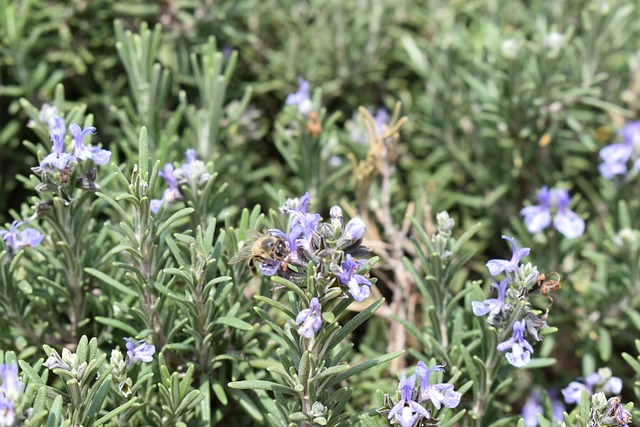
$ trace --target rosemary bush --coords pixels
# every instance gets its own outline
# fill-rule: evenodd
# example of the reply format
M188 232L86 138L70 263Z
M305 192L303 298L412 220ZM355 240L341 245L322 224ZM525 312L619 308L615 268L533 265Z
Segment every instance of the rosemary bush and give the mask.
M0 0L0 238L0 426L350 426L626 426L639 417L633 401L640 397L640 133L639 38L640 8L630 0L423 2L381 0L91 1Z

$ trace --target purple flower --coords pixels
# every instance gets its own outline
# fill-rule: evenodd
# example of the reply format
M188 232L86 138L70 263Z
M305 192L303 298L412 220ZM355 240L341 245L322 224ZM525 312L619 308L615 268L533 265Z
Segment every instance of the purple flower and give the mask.
M310 197L308 193L305 193L299 200L297 207L294 208L284 205L282 211L293 214L290 225L289 240L295 241L295 246L302 245L308 249L315 230L321 218L319 214L315 213L311 213L307 212L310 201Z
M75 163L76 159L73 155L66 153L64 142L64 133L60 133L59 131L52 131L50 135L53 146L53 151L42 160L39 166L33 169L35 173L40 173L44 171L55 171L53 170L63 171Z
M584 221L574 212L569 209L570 199L568 192L566 190L558 189L551 192L555 195L555 199L557 210L553 220L554 227L567 238L572 239L579 237L584 233L585 227Z
M69 126L69 130L75 141L74 149L73 153L76 158L80 160L86 160L91 159L96 165L105 165L109 160L111 155L110 151L102 149L98 147L90 146L83 146L83 139L88 133L96 134L96 127L88 127L84 129L80 128L77 124L73 123Z
M586 390L589 396L593 394L595 386L602 382L604 378L597 372L593 372L583 378L584 382L573 381L565 388L561 390L566 404L581 403L582 391ZM611 372L607 367L598 372L609 372L604 376L608 378L604 382L599 389L601 392L615 395L620 393L622 389L622 382L620 378L614 376L610 376Z
M527 256L530 252L530 248L524 248L520 249L517 240L514 238L502 235L502 238L509 241L512 248L512 258L508 262L507 260L495 259L488 261L486 265L488 268L491 275L496 276L504 272L512 273L518 269L518 265L522 257Z
M624 176L629 172L627 164L630 160L633 162L632 167L636 172L640 170L640 159L637 154L640 149L640 122L631 122L624 126L619 133L623 140L621 143L616 143L608 145L600 150L600 155L604 161L599 166L599 170L602 176L606 179L611 179L618 175Z
M399 422L402 427L412 427L421 415L426 418L430 418L430 413L422 406L413 400L413 393L415 386L416 376L414 375L407 379L404 373L401 377L399 386L400 398L399 402L392 408L388 415L388 419L394 418Z
M355 273L361 269L359 268L367 263L364 261L355 261L351 255L347 253L346 260L341 263L341 271L337 275L343 284L347 285L351 294L356 301L360 302L369 297L372 284L365 276Z
M197 159L195 149L188 149L185 154L188 161L179 168L175 170L174 175L179 184L186 184L191 181L195 182L202 185L206 184L211 178L210 173L206 170L205 163L202 161Z
M15 421L15 414L12 401L5 397L0 394L0 426L12 426Z
M296 318L296 324L301 325L298 329L299 335L311 340L315 333L319 331L322 325L321 309L321 305L317 297L314 297L310 302L309 308L303 310L299 312Z
M524 216L525 227L532 233L537 233L549 226L551 222L550 201L550 193L547 186L543 186L538 193L537 198L540 204L523 208L519 213Z
M364 236L366 227L364 221L356 216L350 220L347 224L344 231L343 235L341 237L352 241L356 241L361 240Z
M152 361L152 357L155 352L155 346L151 344L146 344L146 340L139 340L134 342L131 338L125 338L127 351L127 367L130 367L138 361L143 362L148 362Z
M0 364L0 377L2 380L2 385L0 385L0 394L4 394L8 398L13 401L17 401L17 400L24 390L25 385L18 377L18 366L14 361L10 364Z
M586 385L580 382L572 381L567 387L561 390L561 392L567 404L577 403L581 403L581 395L583 390L587 390L588 394L591 394Z
M543 408L541 402L540 396L540 392L536 390L532 393L530 395L523 406L521 414L525 424L525 427L537 427L539 423L537 415L543 413Z
M503 352L511 348L512 352L506 353L506 358L510 364L516 367L523 367L529 364L530 360L530 354L533 353L533 348L524 338L524 333L526 328L525 320L523 320L514 322L512 337L508 340L498 344L497 349L498 351Z
M461 397L461 393L454 391L454 385L446 383L436 384L429 384L429 377L433 372L440 371L444 372L443 365L437 365L429 369L428 370L424 362L420 361L415 369L416 375L420 378L421 382L420 386L421 390L421 401L430 400L436 409L437 410L441 409L441 404L449 408L453 408L459 405Z
M284 102L288 106L297 106L299 115L305 116L309 114L314 109L313 103L310 97L310 86L308 82L302 78L298 79L299 84L299 88L298 92L289 94Z
M498 298L489 298L481 302L477 301L473 301L472 304L473 313L477 316L483 316L491 312L495 316L499 315L504 308L506 291L509 282L507 278L504 278L498 285L497 281L490 286L498 290Z
M151 200L150 205L150 209L152 213L157 214L157 213L164 202L171 202L182 199L182 195L179 188L178 183L174 175L174 166L170 163L166 163L163 170L158 175L166 180L169 186L168 188L164 190L162 198Z
M555 207L555 214L553 217L553 224L556 229L566 237L571 239L579 237L584 233L585 225L584 221L574 212L569 209L570 199L568 192L563 189L554 189L550 191L544 185L540 190L537 197L540 204L523 208L520 212L524 217L525 227L532 233L537 233L548 227L551 223L552 211Z
M522 417L525 423L525 427L535 427L539 425L537 415L543 413L543 408L541 402L541 394L539 390L536 390L530 394L522 409ZM563 421L564 418L563 413L565 409L564 405L557 397L557 390L553 390L549 392L549 397L551 401L553 414L552 415L554 420Z
M23 222L13 221L10 230L0 230L0 237L4 240L8 255L15 254L20 249L26 247L33 247L40 244L44 237L40 232L32 228L27 228L19 232L16 229L21 225L25 223Z

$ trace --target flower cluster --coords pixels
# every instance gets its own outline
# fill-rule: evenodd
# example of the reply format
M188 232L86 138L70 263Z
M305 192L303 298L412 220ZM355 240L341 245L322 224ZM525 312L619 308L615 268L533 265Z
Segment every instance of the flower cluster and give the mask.
M569 209L571 201L570 197L567 191L563 189L555 189L549 190L547 186L543 186L539 191L537 198L540 205L534 205L523 208L520 212L524 217L525 227L532 233L537 233L548 227L551 224L553 215L553 224L556 229L567 238L572 239L579 237L584 233L585 227L585 222L573 211Z
M316 277L319 284L323 285L320 297L336 287L346 289L354 300L362 301L370 295L370 288L373 284L369 278L370 264L365 260L356 259L369 254L370 249L361 245L365 230L365 223L359 218L352 218L345 227L341 209L335 205L330 211L331 219L330 223L322 222L320 214L308 212L310 197L308 192L298 200L289 200L281 209L290 216L289 229L288 234L278 229L270 229L269 234L280 237L285 241L288 254L285 260L266 259L261 261L260 267L264 275L277 275L295 281L306 275L305 269L310 261L316 266Z
M78 166L83 162L90 160L96 165L106 165L112 155L110 151L89 145L84 145L84 139L90 134L96 134L96 127L83 128L72 122L68 128L74 143L71 153L67 151L65 140L67 129L64 119L58 115L57 108L44 104L40 112L40 118L49 128L52 145L52 151L43 158L37 167L32 168L33 172L41 178L42 183L35 187L39 193L54 191L67 202L72 201L71 194L73 189L77 187L87 191L95 192L100 188L96 182L97 172L96 167L90 167L88 171L77 172ZM37 209L36 214L39 215L43 211Z
M14 409L23 393L25 385L18 377L18 365L14 362L7 364L0 364L0 378L2 382L0 386L0 425L5 426L13 426L16 416Z
M118 383L118 388L123 397L127 397L131 393L132 381L128 374L129 370L138 362L147 363L152 361L152 357L155 352L155 346L148 344L143 340L134 341L130 338L124 338L126 345L127 352L125 358L119 349L112 350L110 359L111 373L114 377L114 381Z
M323 303L334 298L351 298L359 303L370 296L370 290L374 283L369 277L370 263L362 258L370 253L370 249L361 245L365 232L365 223L359 218L353 218L345 225L341 209L335 205L330 211L330 221L324 222L318 213L309 212L310 196L307 192L300 199L288 199L280 209L290 217L287 232L275 228L269 229L267 237L248 229L246 246L230 260L231 265L249 257L250 263L257 262L263 275L282 277L302 287L306 287L309 262L314 266L314 288L308 291L308 306L304 303L295 319L299 327L298 332L300 336L310 339L320 330L322 323L321 309ZM258 256L253 255L254 245L261 245L258 249L267 251L264 255ZM281 285L276 284L274 290L282 289ZM328 294L332 294L329 299L323 298Z
M628 178L640 171L640 122L630 122L619 132L622 142L608 145L600 150L600 155L604 162L599 165L599 170L602 177L606 179L613 179L617 177L624 178Z
M32 228L26 228L18 232L18 227L25 223L24 221L13 221L13 222L9 230L0 230L0 236L4 241L8 257L12 257L14 255L21 249L25 247L34 247L39 245L45 236L38 231Z
M377 411L391 421L392 424L398 424L404 427L413 427L419 420L421 425L431 422L438 423L438 419L433 418L434 411L440 410L442 406L449 408L456 408L460 402L461 393L454 391L454 386L448 383L430 384L429 377L435 372L444 372L444 365L438 365L428 368L424 362L419 361L415 369L415 374L408 378L402 373L398 390L399 400L394 405L389 395L385 395L385 406ZM418 378L420 382L417 388L416 385Z
M487 316L487 323L499 330L499 338L506 339L497 345L497 350L501 352L510 351L505 354L507 361L515 367L524 367L530 363L531 355L534 351L527 338L537 341L541 341L540 329L547 327L546 315L538 315L530 311L528 299L529 295L537 291L539 274L537 268L528 263L524 265L520 264L521 259L529 254L531 248L520 248L516 239L508 236L502 236L512 245L512 256L510 260L498 259L492 259L486 264L492 276L498 276L504 273L505 277L500 282L496 281L490 286L497 291L497 298L489 298L482 301L472 301L472 312L477 316Z
M175 169L172 163L166 163L163 169L158 175L167 181L168 187L164 191L161 199L153 199L150 203L150 209L155 215L166 201L168 203L183 199L182 186L190 186L196 189L205 185L211 178L210 173L206 170L204 162L196 159L196 153L194 149L187 149L186 154L187 162L177 169Z
M590 397L595 391L603 393L616 395L620 393L622 389L622 380L612 375L611 369L607 368L602 368L595 372L591 373L584 378L579 378L584 382L573 381L565 388L561 390L564 398L567 404L580 403L582 399L582 391L585 389Z

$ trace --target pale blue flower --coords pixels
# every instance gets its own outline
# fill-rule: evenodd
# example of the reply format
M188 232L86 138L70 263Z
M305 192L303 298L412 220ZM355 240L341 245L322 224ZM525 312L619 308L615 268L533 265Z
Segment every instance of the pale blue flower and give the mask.
M399 402L392 408L388 415L388 419L394 418L399 422L402 427L412 427L421 415L426 418L430 418L430 414L428 410L413 400L413 394L417 377L413 375L407 379L404 373L401 377L399 386L400 398Z
M0 394L4 394L6 397L15 402L24 391L25 385L18 377L18 366L14 361L10 364L0 364L0 376L2 383L0 386Z
M550 225L552 216L552 210L556 210L553 216L553 224L556 229L566 237L571 239L579 237L584 233L585 225L584 221L573 211L569 209L570 199L568 192L563 189L554 189L550 191L544 185L540 190L537 197L539 205L530 206L523 208L520 212L524 217L525 227L532 233L538 233Z
M499 283L492 283L490 287L498 290L498 298L490 298L483 301L472 301L472 307L473 313L477 316L483 316L491 312L495 316L499 315L504 308L506 291L509 280L506 278Z
M163 178L164 178L168 185L168 188L164 190L163 194L161 199L153 199L150 203L150 209L152 213L156 214L164 203L165 202L171 202L182 199L183 197L176 178L174 175L174 166L170 163L166 163L164 166L163 171L160 171L158 175Z
M346 260L341 263L341 270L337 275L343 284L347 285L351 294L355 300L360 302L369 297L372 284L369 279L362 275L357 273L362 265L364 265L365 261L357 261L349 254L346 255Z
M66 153L64 141L64 133L60 133L59 131L52 131L50 135L53 145L52 152L43 159L38 167L33 168L34 172L39 173L49 171L63 171L75 163L76 159L73 155Z
M540 392L537 390L530 394L522 408L522 414L521 414L525 424L525 427L537 427L539 423L537 415L543 413L543 408L541 402Z
M322 325L321 308L322 307L317 297L314 297L310 302L309 308L301 310L296 317L296 324L301 325L298 329L299 335L309 339L313 338L315 333L319 331Z
M511 260L493 259L487 262L486 266L487 266L491 275L496 276L504 272L512 273L518 269L518 264L522 258L530 253L530 247L520 249L517 241L515 238L502 235L502 238L509 241L512 248L512 256Z
M211 178L211 174L206 169L205 163L201 160L197 160L195 149L188 149L185 154L186 156L187 162L173 172L178 183L179 184L186 184L190 182L194 182L204 186Z
M21 231L17 230L19 226L26 222L22 222L14 221L13 222L9 230L0 230L0 236L4 241L6 250L9 255L15 254L19 250L25 247L34 247L40 244L44 237L40 232L32 228L27 228Z
M343 235L341 237L352 241L356 241L361 240L364 236L366 228L365 224L363 220L357 217L350 220L347 224L344 231Z
M155 352L155 346L151 344L146 344L146 340L139 340L134 342L131 338L125 338L127 351L127 367L130 367L138 361L146 363L152 361L152 357Z
M526 327L525 319L514 323L512 337L508 340L497 345L497 350L501 352L511 349L511 352L506 353L506 358L510 364L516 367L524 367L530 363L530 354L534 352L532 346L524 339L524 334Z
M441 405L451 408L458 406L461 398L461 393L454 391L454 385L446 383L436 384L429 384L429 376L434 372L440 371L445 372L443 365L437 365L428 369L423 361L419 361L415 369L415 373L421 381L420 387L421 389L421 396L420 401L430 400L437 411L441 408Z
M69 130L74 139L75 144L73 153L76 158L80 160L86 160L91 159L96 165L103 165L107 164L111 156L111 152L94 146L85 146L83 143L84 137L88 134L96 134L96 127L88 127L84 129L80 128L77 124L73 123L69 126Z
M595 386L602 382L603 379L598 372L593 372L582 378L584 382L573 381L565 388L561 390L566 404L581 403L582 391L586 390L589 396L593 395ZM611 375L601 386L598 390L604 393L616 395L620 393L622 389L622 380L619 378ZM610 373L610 370L604 369Z
M528 397L522 409L522 417L525 423L525 427L537 427L539 424L537 415L543 413L543 409L541 401L541 394L539 390L535 390ZM553 419L559 421L563 421L564 419L563 413L565 409L564 404L557 397L557 393L556 389L549 392L549 397L551 402Z
M283 211L292 214L292 217L290 225L289 240L295 240L295 246L302 245L308 249L315 230L321 218L320 214L307 212L310 201L310 197L308 193L305 193L300 199L297 207L293 207L283 206Z
M310 86L308 82L302 78L299 78L299 88L298 92L289 94L284 102L288 106L296 106L299 114L303 116L307 116L314 108L314 106L310 96Z
M0 426L12 426L15 421L15 414L13 404L11 400L4 396L0 394Z
M631 161L633 170L637 172L640 171L640 122L631 122L624 126L619 133L623 141L619 143L610 144L600 150L600 155L604 161L599 166L599 170L602 176L606 179L612 179L616 176L625 176L629 171L628 162Z

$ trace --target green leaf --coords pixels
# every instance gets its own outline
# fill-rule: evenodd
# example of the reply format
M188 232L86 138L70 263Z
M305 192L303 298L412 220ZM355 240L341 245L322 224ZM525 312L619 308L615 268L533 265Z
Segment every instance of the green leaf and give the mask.
M110 388L112 384L112 376L108 375L102 383L97 391L92 397L84 417L85 423L88 425L91 420L96 417L102 406L108 394Z
M60 425L62 406L63 401L62 400L62 396L58 395L54 400L52 405L49 411L49 415L46 422L46 427L57 427Z
M130 336L137 336L138 332L131 324L119 320L101 316L96 316L95 318L96 322L121 330L125 332Z
M224 316L225 317L220 317L214 320L213 324L220 324L225 325L241 330L248 331L252 330L252 325L244 321L234 317Z
M347 379L356 374L364 371L380 364L387 362L396 358L403 354L405 350L401 350L393 353L387 354L368 360L353 367L348 369L334 378L328 382L327 387L331 387L336 384Z
M372 316L375 312L382 304L385 298L381 298L359 313L355 316L336 333L331 339L326 346L326 348L330 349L334 348L352 332L359 326Z
M98 427L106 423L112 419L116 417L127 410L137 401L137 397L134 397L129 400L125 402L120 404L117 408L109 412L95 422L94 426Z
M148 134L146 126L142 126L140 130L138 143L139 155L139 165L140 175L144 180L148 180L149 160L149 155Z
M482 223L477 223L467 229L460 238L458 238L453 247L451 251L452 256L456 255L471 238L475 234L479 231L482 226Z
M228 387L232 389L247 390L258 390L277 391L281 393L295 396L299 395L291 388L271 381L261 380L245 380L241 381L236 381L228 383Z
M138 294L133 290L104 273L96 269L92 268L85 268L84 271L100 280L106 284L126 295L137 298Z

